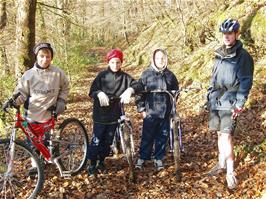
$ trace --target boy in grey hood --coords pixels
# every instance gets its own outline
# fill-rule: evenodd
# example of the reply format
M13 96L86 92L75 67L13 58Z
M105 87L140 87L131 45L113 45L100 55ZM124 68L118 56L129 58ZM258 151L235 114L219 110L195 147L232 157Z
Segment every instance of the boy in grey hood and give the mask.
M143 119L143 124L141 141L140 150L140 157L137 162L136 168L141 168L145 160L150 160L152 152L153 146L154 144L154 156L155 158L154 163L157 170L163 169L163 165L162 161L165 155L165 149L166 143L168 139L169 134L170 122L169 118L171 110L171 105L169 97L166 93L144 93L138 96L136 100L138 112L142 113ZM139 81L143 84L144 88L149 91L156 90L178 90L178 82L176 77L167 67L168 59L166 51L160 49L156 49L152 55L151 64L142 74Z

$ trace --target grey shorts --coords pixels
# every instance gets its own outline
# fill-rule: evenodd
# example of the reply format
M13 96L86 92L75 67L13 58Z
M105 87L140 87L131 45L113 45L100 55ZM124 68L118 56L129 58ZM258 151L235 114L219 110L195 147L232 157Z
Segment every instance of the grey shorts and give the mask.
M214 131L219 131L222 133L231 133L233 136L236 126L236 120L231 118L232 114L231 111L227 110L210 110L209 123L209 130Z

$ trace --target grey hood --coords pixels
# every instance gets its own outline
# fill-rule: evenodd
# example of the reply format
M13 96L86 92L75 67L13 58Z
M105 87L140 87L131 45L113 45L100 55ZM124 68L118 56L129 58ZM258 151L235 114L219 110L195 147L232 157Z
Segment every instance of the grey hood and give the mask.
M155 71L160 72L164 71L167 67L168 63L168 58L167 51L159 48L158 48L154 50L152 54L151 62L151 66L153 67ZM156 64L155 63L155 54L159 51L163 52L163 53L165 57L166 62L164 67L161 69L157 68Z

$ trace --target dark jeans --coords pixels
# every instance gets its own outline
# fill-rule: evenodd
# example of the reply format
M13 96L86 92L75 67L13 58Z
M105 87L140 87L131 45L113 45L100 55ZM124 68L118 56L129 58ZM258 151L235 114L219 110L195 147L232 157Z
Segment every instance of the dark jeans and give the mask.
M93 136L90 144L88 147L88 158L93 161L98 160L104 160L110 153L110 147L113 141L114 134L118 124L110 124L110 125L95 123L94 121L93 128Z
M151 158L151 154L153 149L153 145L155 145L155 147L154 156L156 160L162 160L165 155L166 142L167 142L169 136L170 124L169 118L165 119L146 117L148 118L144 118L143 123L142 135L141 139L140 152L140 158L146 160L150 160Z

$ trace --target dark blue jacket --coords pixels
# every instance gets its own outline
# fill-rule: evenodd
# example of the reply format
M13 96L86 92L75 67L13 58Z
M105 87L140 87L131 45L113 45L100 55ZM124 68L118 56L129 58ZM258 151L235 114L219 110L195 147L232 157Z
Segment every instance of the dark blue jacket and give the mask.
M223 46L216 50L215 53L216 54L211 82L208 91L208 97L210 108L213 110L230 110L236 107L243 107L247 99L250 90L252 86L253 79L254 63L252 58L248 52L242 47L243 45L238 39L236 43L232 48L227 49Z
M143 93L136 98L136 100L138 112L146 111L147 115L147 116L151 116L157 118L164 118L169 117L171 110L171 105L170 100L168 94L164 93ZM178 90L178 82L176 76L169 70L167 68L160 72L157 71L151 66L143 72L141 76L139 81L144 87L146 89L149 91L158 89L167 90Z

